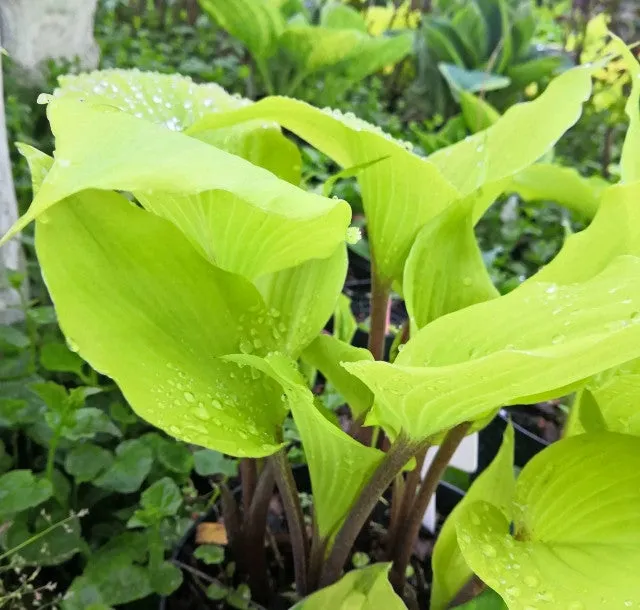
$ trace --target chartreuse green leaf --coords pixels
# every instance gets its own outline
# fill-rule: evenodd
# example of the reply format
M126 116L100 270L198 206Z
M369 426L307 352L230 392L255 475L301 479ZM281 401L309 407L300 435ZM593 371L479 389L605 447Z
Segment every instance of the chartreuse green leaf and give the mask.
M270 0L240 0L232 2L225 0L199 0L201 6L208 13L228 32L235 38L241 41L254 56L260 58L267 58L273 55L277 49L278 40L285 26L284 20L275 3Z
M172 224L135 206L115 193L91 191L59 203L47 212L47 222L39 221L36 232L36 251L64 333L82 357L97 370L114 379L138 414L176 438L234 455L267 455L277 450L276 431L286 412L275 384L255 373L256 378L217 357L242 351L265 353L276 346L267 310L256 288L242 277L224 271L206 262Z
M501 405L519 402L525 404L565 394L599 372L638 357L640 348L640 286L635 278L640 271L640 259L630 256L619 256L595 277L574 284L545 283L530 280L508 295L469 307L435 320L411 338L392 365L380 362L344 363L345 367L368 385L376 397L372 412L376 420L393 431L404 430L415 439L429 438L462 422L479 420Z
M533 163L548 151L556 141L579 117L583 103L591 91L591 69L581 67L567 72L556 79L537 100L513 107L492 127L423 160L399 143L365 122L336 111L322 111L294 99L272 97L239 110L206 116L187 131L192 134L209 129L225 127L252 119L275 120L345 167L361 166L376 159L381 161L361 170L358 176L368 223L367 228L377 272L383 281L400 280L408 253L420 228L450 204L483 186L491 187ZM478 206L474 212L476 221L485 210ZM493 202L487 197L482 197L486 208ZM508 156L504 150L513 151Z
M209 113L226 111L249 105L250 101L227 93L223 88L214 83L196 84L188 77L135 70L104 70L78 75L68 75L60 77L56 97L81 98L90 103L97 103L113 106L140 119L144 119L175 131L182 131ZM240 156L294 184L299 184L301 165L300 153L296 146L282 134L277 124L263 121L252 121L229 128L199 133L197 138L233 154Z
M461 606L455 606L459 610L509 610L502 599L497 593L490 589L486 589L480 595L469 602Z
M378 563L367 567L349 572L336 583L318 591L294 605L292 610L323 610L331 608L339 609L362 610L382 608L390 610L404 610L406 607L399 596L395 593L387 578L391 563Z
M476 133L488 128L496 122L500 118L500 114L494 107L481 97L465 91L458 91L459 102L465 122L472 133Z
M8 238L57 202L75 193L91 188L131 190L147 209L173 222L202 254L217 265L251 278L295 265L310 259L329 257L344 240L350 217L350 208L345 202L307 193L277 178L272 174L234 155L114 109L63 98L52 101L47 110L56 139L56 160L29 210L3 239ZM98 141L111 152L105 156L94 144ZM245 247L248 238L262 246L258 249ZM307 240L308 233L314 234L314 240Z
M555 143L580 117L583 104L591 94L591 74L594 68L588 67L577 67L562 74L551 82L543 94L533 101L514 105L491 127L449 147L439 150L428 158L441 171L442 175L464 195L469 194L484 185L493 183L508 177L527 167L544 155Z
M52 157L27 144L17 142L16 147L21 154L26 160L28 164L31 176L32 189L35 196L39 190L54 162Z
M296 23L288 25L280 40L282 47L291 57L303 74L310 74L334 66L350 59L350 55L366 35L355 29L340 29Z
M603 179L599 177L584 178L575 169L548 163L536 163L513 176L505 188L505 192L515 192L526 201L552 201L572 210L589 219L594 217L598 209L603 191L609 184Z
M430 606L430 610L445 610L457 594L474 574L465 562L458 544L456 529L457 517L464 512L465 507L481 500L491 504L504 512L510 509L515 489L515 481L513 468L514 450L514 432L512 426L507 425L500 450L490 465L475 481L462 500L447 518L437 538L432 557L433 576Z
M320 17L320 25L328 28L341 29L349 29L358 30L367 34L367 26L364 18L361 12L340 2L332 1L327 3L322 7Z
M550 607L571 610L586 610L592 608L635 608L640 604L640 581L637 577L640 528L637 512L640 501L640 439L634 436L605 432L577 436L555 443L529 462L518 479L511 514L506 515L498 508L485 502L477 502L466 506L459 516L457 525L458 539L465 559L473 572L501 595L510 610ZM509 530L513 519L513 535Z
M427 223L418 234L406 263L403 282L405 299L413 328L418 329L441 316L465 307L497 297L499 293L492 283L484 264L474 231L472 214L477 198L471 196L452 205Z
M358 324L352 311L351 306L351 299L346 295L341 293L338 298L334 312L333 321L333 337L350 345L357 330Z
M314 501L314 513L320 537L326 541L336 532L362 488L384 456L381 451L362 445L321 414L314 402L314 398L292 361L280 354L272 353L264 359L256 356L238 355L228 356L230 360L256 368L276 380L283 388L301 437L310 471Z
M274 336L285 351L294 357L315 338L323 328L333 312L347 273L347 255L346 244L342 243L331 256L325 259L313 259L296 266L258 278L255 282L272 314L276 316L272 323Z
M640 255L640 207L636 204L640 198L640 181L634 183L613 185L602 191L600 205L593 221L586 229L569 237L558 255L534 276L534 281L567 283L583 281L602 271L611 260L617 256L628 254L636 256Z
M390 36L368 37L361 41L350 57L346 66L346 74L352 82L356 82L389 66L393 66L405 58L412 52L414 40L414 34L410 32L405 32Z
M355 347L338 339L333 336L321 334L306 348L302 354L303 360L319 370L341 394L349 405L353 418L358 418L369 410L373 403L373 395L370 389L359 379L347 371L340 363L345 362L374 361L373 357L368 350Z
M626 103L625 110L629 120L629 124L620 159L621 171L621 181L626 182L632 182L640 180L640 63L622 39L610 33L615 44L614 46L621 54L631 78L632 88Z
M605 372L591 379L584 390L578 394L572 408L572 412L567 428L567 435L574 435L589 432L596 428L640 436L640 412L637 407L640 402L640 360L636 359L617 368Z
M207 116L187 131L192 135L202 130L227 126L253 119L274 120L311 144L345 168L361 167L358 176L367 217L367 228L378 274L387 282L401 278L405 259L420 227L459 196L456 190L445 180L430 162L412 153L400 142L395 140L376 127L348 114L344 115L337 111L321 110L297 100L279 97L271 97L245 108L236 111Z

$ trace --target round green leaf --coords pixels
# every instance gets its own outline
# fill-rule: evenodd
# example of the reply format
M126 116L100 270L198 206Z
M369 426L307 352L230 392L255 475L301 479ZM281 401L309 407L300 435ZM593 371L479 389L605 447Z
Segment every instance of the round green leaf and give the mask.
M542 452L527 465L518 479L512 509L513 519L512 534L510 530L510 518L493 505L483 502L473 503L462 512L457 523L458 540L465 559L475 573L502 596L510 610L527 610L531 608L554 608L570 610L589 610L593 608L634 608L640 606L640 521L637 516L640 503L640 438L632 436L606 432L578 436L560 441Z

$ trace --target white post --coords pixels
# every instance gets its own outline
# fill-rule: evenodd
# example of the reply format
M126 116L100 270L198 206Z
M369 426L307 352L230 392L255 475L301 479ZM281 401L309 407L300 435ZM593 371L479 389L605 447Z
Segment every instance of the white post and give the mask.
M5 120L1 57L0 53L0 235L4 235L18 217L18 212L12 176L12 169L8 146ZM22 319L22 312L19 307L21 295L8 284L8 271L24 271L24 258L18 239L14 239L0 249L0 324L10 324Z
M78 58L82 67L90 69L96 67L99 59L99 50L94 37L94 20L98 0L0 0L0 34L4 47L15 63L23 69L32 80L37 81L42 79L43 62L49 59L66 59L71 60Z

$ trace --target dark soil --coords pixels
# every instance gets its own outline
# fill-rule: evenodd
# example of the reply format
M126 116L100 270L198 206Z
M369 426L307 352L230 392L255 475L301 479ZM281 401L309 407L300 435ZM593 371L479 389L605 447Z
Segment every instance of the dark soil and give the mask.
M508 410L514 422L539 438L547 444L557 441L561 438L563 429L566 421L566 415L559 407L558 401L549 401L534 405L513 407Z
M278 592L267 607L251 602L244 603L232 600L213 601L205 594L208 586L215 583L232 589L246 581L237 569L232 573L230 566L239 564L233 556L230 547L226 548L224 565L210 567L192 556L196 548L196 523L172 558L183 569L184 581L179 590L170 597L161 601L160 610L229 610L235 608L245 608L253 610L285 610L291 607L295 601L293 590L293 564L284 515L278 497L274 495L268 519L268 530L267 551L271 583ZM421 610L428 610L429 586L432 576L430 559L436 537L424 529L414 547L414 555L412 559L413 576L408 579L408 584L413 587ZM384 554L386 527L388 520L388 503L382 501L375 509L369 527L358 537L353 551L367 555L372 563L387 560ZM438 491L438 530L463 493L449 485L444 484ZM215 506L202 521L215 522L221 520L219 509ZM308 475L307 469L301 466L296 474L300 487ZM353 564L350 558L348 568Z

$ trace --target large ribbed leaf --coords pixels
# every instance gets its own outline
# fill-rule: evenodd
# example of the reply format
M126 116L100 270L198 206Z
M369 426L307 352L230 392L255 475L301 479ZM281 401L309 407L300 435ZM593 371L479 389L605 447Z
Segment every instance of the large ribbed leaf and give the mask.
M488 502L509 515L515 489L515 481L513 468L514 454L514 433L512 425L508 425L505 431L502 443L497 455L489 466L474 482L461 501L447 518L438 535L432 557L433 575L430 610L444 610L474 574L466 563L461 553L457 538L456 525L459 515L463 513L466 507L478 501Z
M219 0L199 0L202 7L208 13L226 30L233 36L242 42L253 55L259 58L267 58L273 55L277 49L278 40L285 26L284 20L275 3L270 0Z
M375 127L348 114L344 115L337 111L324 111L290 98L272 97L234 112L207 116L188 131L194 134L201 130L231 125L251 119L274 120L289 129L346 168L364 165L378 160L358 173L367 219L368 234L376 264L377 273L387 282L401 278L405 259L420 227L458 196L456 190L443 178L432 164L412 153L402 144Z
M70 344L98 371L114 379L137 414L177 438L236 456L264 456L278 450L277 432L286 412L276 385L256 372L254 376L217 357L243 350L263 354L277 347L272 331L273 320L256 288L243 277L226 272L206 262L172 224L135 206L118 194L88 191L57 204L36 225L36 249L44 277L55 306L60 325Z
M327 258L343 242L350 217L350 207L344 202L309 194L277 178L272 174L242 159L182 134L176 133L112 108L84 103L71 99L56 99L49 104L48 114L56 140L56 161L27 213L12 227L5 240L64 197L91 188L133 191L146 208L174 223L206 258L224 268L251 278L299 264L313 258ZM259 244L259 248L246 248L247 239ZM309 232L315 236L313 240L308 239Z
M465 307L497 297L499 293L492 283L484 264L481 252L475 238L472 215L477 198L471 196L449 207L425 225L416 238L405 266L403 285L407 308L413 328L417 330L441 316Z
M300 102L285 98L268 98L252 106L228 113L208 116L192 127L190 133L226 126L251 119L274 120L301 137L345 167L359 166L375 160L380 162L360 171L358 177L361 186L369 236L376 269L383 281L400 280L408 252L420 228L454 201L482 187L495 185L538 160L579 117L583 103L591 89L591 68L576 68L557 78L537 100L512 108L492 127L425 159L421 159L372 126L353 117L335 112L327 113ZM483 214L484 209L477 208L474 213L476 219ZM486 208L492 201L488 198L483 198Z
M323 329L333 312L339 295L342 289L347 271L347 256L346 245L340 245L332 255L325 259L314 259L284 270L258 278L255 282L268 307L279 314L279 320L274 327L274 331L283 349L292 356L297 356L300 350L307 346L318 334Z
M392 432L403 429L415 439L430 437L465 421L480 420L500 405L519 402L527 404L543 398L558 396L597 373L640 356L640 258L622 255L605 267L604 271L580 283L559 284L530 281L508 295L464 309L440 318L425 327L406 344L393 365L379 362L362 362L343 364L347 369L366 383L376 395L373 411L376 421L384 423Z
M215 83L197 84L187 77L134 70L105 70L77 75L62 76L59 80L60 88L54 93L58 97L81 98L86 101L114 106L136 117L164 126L173 131L183 131L195 122L210 113L227 111L243 107L252 102L229 94ZM283 135L275 122L251 121L228 128L198 133L198 138L226 151L244 158L294 184L299 184L301 167L300 153L295 145Z
M428 158L462 194L469 194L485 184L493 183L510 176L530 165L548 152L555 143L580 117L583 102L587 100L591 92L591 79L592 67L578 67L564 73L552 81L544 93L535 100L513 106L491 127L451 146L434 153Z
M506 192L515 192L526 201L551 201L570 209L589 219L594 217L598 208L603 190L609 185L605 180L599 177L584 178L575 169L547 163L537 163L514 175L505 188Z
M466 506L459 516L457 527L459 544L470 569L501 595L510 610L527 610L531 608L554 608L570 610L587 610L593 608L634 608L640 604L640 580L637 576L640 565L640 521L637 514L640 501L640 441L639 437L610 433L583 435L560 441L548 448L528 463L518 479L512 509L507 516L492 504L477 502Z
M621 168L621 179L625 182L632 182L640 180L640 64L632 52L621 39L612 34L618 51L621 53L631 77L632 89L624 109L629 119L629 125L624 143L620 162Z
M371 391L362 381L347 371L340 363L344 362L373 361L373 356L368 350L355 347L344 342L331 335L321 334L305 349L302 355L303 360L310 364L324 375L345 399L350 408L353 417L357 419L366 413L370 408L373 402L373 395Z

